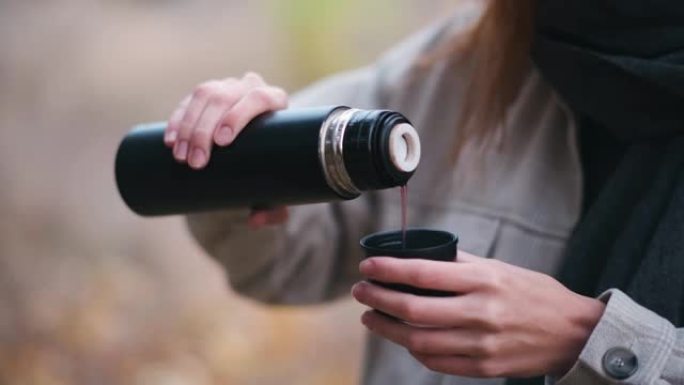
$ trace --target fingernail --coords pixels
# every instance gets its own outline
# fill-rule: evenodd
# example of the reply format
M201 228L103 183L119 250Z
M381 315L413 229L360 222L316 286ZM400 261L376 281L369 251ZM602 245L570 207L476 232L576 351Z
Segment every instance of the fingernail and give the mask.
M358 297L362 295L366 284L365 282L357 282L352 288L352 294L354 297Z
M189 160L189 165L194 168L198 169L201 168L205 166L207 162L207 158L205 152L200 148L194 148L191 153Z
M368 312L364 312L361 317L361 320L362 324L367 326L368 324L369 313Z
M167 132L166 132L164 140L168 143L173 142L176 140L177 136L177 132L175 131L169 131Z
M225 145L229 144L233 137L233 131L230 127L226 126L223 126L217 131L216 136L216 140L217 144L221 145Z
M365 274L369 273L371 271L373 264L373 262L369 260L365 260L360 263L359 268L360 271Z
M359 293L360 291L359 287L360 283L357 283L352 286L351 292L352 296L356 297Z
M188 141L181 141L177 143L175 148L174 155L177 159L183 161L187 159L188 145Z

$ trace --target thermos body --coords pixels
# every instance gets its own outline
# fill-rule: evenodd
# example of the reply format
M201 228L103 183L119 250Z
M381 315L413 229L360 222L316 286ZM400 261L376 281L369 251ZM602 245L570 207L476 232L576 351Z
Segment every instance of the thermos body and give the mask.
M272 206L322 202L357 198L362 191L405 185L417 166L420 155L420 145L417 135L406 118L395 112L354 110L346 107L322 107L286 110L263 115L252 121L229 146L213 148L210 162L203 170L195 170L177 162L163 140L166 123L157 123L138 126L125 136L118 149L115 165L116 181L122 198L132 210L143 216L179 214L236 207L250 207L263 208Z

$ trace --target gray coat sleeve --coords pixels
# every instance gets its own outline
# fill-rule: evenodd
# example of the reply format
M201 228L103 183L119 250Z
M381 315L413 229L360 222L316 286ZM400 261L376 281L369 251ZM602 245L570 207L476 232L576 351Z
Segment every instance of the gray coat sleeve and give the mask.
M332 299L348 292L351 285L357 280L357 268L360 255L357 245L361 236L374 230L376 226L374 221L380 216L380 208L372 194L365 194L356 200L337 204L320 204L290 207L290 215L286 224L257 230L249 230L246 225L248 210L240 210L192 215L188 217L189 229L201 246L225 268L231 285L238 293L266 303L289 304L308 304ZM337 75L317 83L292 98L291 107L340 104L363 108L377 108L375 67L362 69Z
M677 329L670 322L638 304L625 294L617 289L611 289L599 297L607 305L604 314L590 337L574 367L563 377L555 382L556 385L597 385L621 383L639 385L653 384L664 385L684 384L684 329ZM548 379L547 383L554 383L552 379Z

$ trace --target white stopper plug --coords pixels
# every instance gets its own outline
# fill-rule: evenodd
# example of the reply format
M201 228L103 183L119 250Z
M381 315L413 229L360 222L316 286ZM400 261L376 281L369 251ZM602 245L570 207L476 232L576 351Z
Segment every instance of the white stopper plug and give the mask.
M393 164L399 171L406 172L413 172L417 167L420 161L421 153L421 148L419 136L414 127L407 123L402 123L393 127L389 139L389 149L390 159Z

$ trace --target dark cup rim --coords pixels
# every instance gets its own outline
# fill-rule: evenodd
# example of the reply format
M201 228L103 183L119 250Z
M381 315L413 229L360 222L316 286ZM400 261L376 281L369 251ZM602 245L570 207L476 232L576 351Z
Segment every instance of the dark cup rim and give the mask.
M409 252L414 252L417 254L429 253L442 248L446 245L458 242L458 236L448 231L424 228L407 228L407 233L423 232L438 233L445 236L446 241L433 246L420 248L409 248L403 250ZM401 233L401 230L393 230L389 231L385 231L373 233L365 236L360 240L360 245L363 249L372 253L373 254L381 255L388 250L385 248L372 246L368 246L367 243L371 239L379 237L387 236L392 234Z

